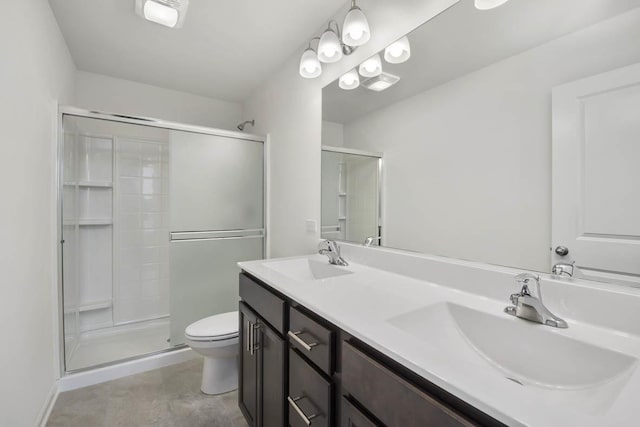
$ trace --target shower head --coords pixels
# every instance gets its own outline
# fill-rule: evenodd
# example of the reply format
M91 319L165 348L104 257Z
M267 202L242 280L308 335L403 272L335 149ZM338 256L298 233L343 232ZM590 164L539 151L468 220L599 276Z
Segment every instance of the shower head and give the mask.
M255 120L248 120L238 125L237 127L240 131L244 131L245 125L249 124L252 126L256 125L255 124Z

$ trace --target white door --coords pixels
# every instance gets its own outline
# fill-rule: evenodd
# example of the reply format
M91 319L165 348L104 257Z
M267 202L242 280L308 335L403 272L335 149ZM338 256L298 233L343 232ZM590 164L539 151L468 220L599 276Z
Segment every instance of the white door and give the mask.
M572 261L587 275L609 279L630 281L640 283L640 63L554 88L553 93L552 202L552 263ZM557 255L555 250L559 245L569 248L569 255L562 257Z

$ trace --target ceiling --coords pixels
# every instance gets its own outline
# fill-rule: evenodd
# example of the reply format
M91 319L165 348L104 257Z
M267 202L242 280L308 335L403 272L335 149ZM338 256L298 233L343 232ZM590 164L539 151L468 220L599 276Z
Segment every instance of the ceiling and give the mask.
M52 8L77 67L82 70L230 101L243 101L265 80L271 75L331 16L345 6L347 0L191 0L183 29L171 29L146 21L134 13L134 0L48 0Z
M341 123L348 123L366 114L474 71L567 34L640 6L640 0L512 0L499 8L487 11L476 10L472 0L461 0L460 2L409 34L412 56L406 63L394 65L383 62L383 70L401 77L400 83L382 92L373 92L361 87L351 91L343 90L334 82L323 89L323 120Z

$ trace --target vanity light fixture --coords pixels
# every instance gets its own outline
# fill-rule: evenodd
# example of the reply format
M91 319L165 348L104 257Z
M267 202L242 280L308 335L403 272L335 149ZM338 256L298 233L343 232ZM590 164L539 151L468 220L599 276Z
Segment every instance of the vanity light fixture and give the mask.
M338 35L340 31L338 24L334 21L330 21L326 30L324 31L319 40L317 56L318 56L318 60L324 63L334 63L339 61L343 56L343 48ZM331 27L332 22L336 27L335 32Z
M311 44L314 40L320 40L320 37L314 37L309 43L308 48L304 52L301 58L300 62L299 71L300 75L304 78L315 78L321 75L322 71L322 67L317 55L316 51L312 49Z
M149 21L171 28L179 28L183 25L188 6L189 0L135 0L135 10L138 15Z
M342 41L346 44L354 47L363 45L369 41L371 34L369 25L366 16L356 4L356 0L352 0L351 7L344 20L343 27Z
M342 75L339 79L339 88L346 90L352 90L357 88L360 84L359 76L358 72L354 69L353 69Z
M394 85L400 81L400 77L389 73L384 72L379 75L365 80L361 83L363 87L372 91L379 92L387 89Z
M364 77L376 77L382 73L382 66L381 59L379 54L376 54L364 61L359 67L359 73Z
M309 46L303 53L300 62L299 73L304 78L314 78L320 76L322 72L321 63L334 63L339 61L343 56L352 54L358 46L362 45L368 41L370 37L370 31L368 23L361 9L356 5L355 0L352 0L352 6L345 18L342 34L338 23L333 20L330 21L326 30L322 33L321 37L315 37L310 41ZM317 49L314 51L311 47L312 40L319 40ZM315 54L315 61L311 58ZM172 0L161 0L164 1L174 1ZM348 30L349 34L344 33Z
M410 58L411 54L410 45L408 37L405 36L390 45L385 49L384 55L384 59L389 63L394 64L398 64L402 63L406 61Z
M475 7L480 10L489 10L500 6L507 2L509 0L475 0Z

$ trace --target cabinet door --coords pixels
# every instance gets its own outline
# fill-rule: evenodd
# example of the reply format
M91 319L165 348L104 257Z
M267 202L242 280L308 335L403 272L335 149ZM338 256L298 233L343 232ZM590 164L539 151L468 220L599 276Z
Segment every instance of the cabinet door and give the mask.
M285 426L285 416L286 412L285 399L286 346L286 341L279 336L270 326L262 322L259 328L258 336L259 342L260 373L261 380L260 391L261 413L260 422L260 427L281 427Z
M258 323L257 315L244 303L240 302L239 307L239 317L240 321L239 330L240 362L239 371L239 406L246 420L250 427L259 427L257 416L258 412L259 385L258 358L258 352L256 352L254 331Z
M359 410L350 402L344 397L342 397L341 406L341 416L340 427L377 427L378 425L370 419L364 414Z

